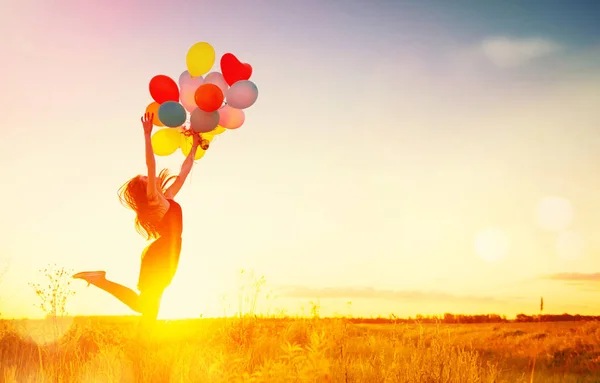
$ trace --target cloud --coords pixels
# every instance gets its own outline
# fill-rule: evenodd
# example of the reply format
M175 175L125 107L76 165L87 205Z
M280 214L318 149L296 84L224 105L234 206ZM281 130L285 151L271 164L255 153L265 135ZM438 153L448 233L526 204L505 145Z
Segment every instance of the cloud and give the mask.
M582 282L600 282L600 272L594 273L578 273L574 272L572 273L557 273L543 276L542 279L560 281L566 281L571 282L575 281Z
M337 287L315 288L300 286L288 286L280 288L280 297L297 298L345 299L349 300L356 299L374 299L397 300L423 302L427 301L432 302L468 302L477 303L504 302L494 297L463 295L456 295L442 292L434 291L397 290L377 289L369 287L356 288L352 287Z
M560 51L562 48L559 44L547 39L534 37L518 39L499 36L486 38L479 44L479 51L490 61L498 67L507 68L521 66L535 59L553 54Z

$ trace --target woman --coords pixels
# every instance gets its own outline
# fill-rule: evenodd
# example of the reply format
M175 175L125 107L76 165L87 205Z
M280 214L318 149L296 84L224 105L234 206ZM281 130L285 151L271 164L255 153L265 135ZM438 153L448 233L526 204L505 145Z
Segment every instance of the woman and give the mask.
M192 168L196 152L201 140L199 134L194 134L192 149L182 164L179 176L169 176L165 168L156 177L156 164L151 142L154 115L147 113L141 119L144 131L146 160L148 176L139 175L131 179L119 189L119 198L124 205L134 210L136 214L135 223L136 231L149 240L155 239L143 252L138 283L140 294L122 285L106 279L106 271L79 272L72 277L84 280L111 294L135 311L141 313L145 323L154 322L158 314L161 298L165 289L171 282L178 266L182 241L182 207L173 199L180 190ZM171 186L166 185L173 180Z

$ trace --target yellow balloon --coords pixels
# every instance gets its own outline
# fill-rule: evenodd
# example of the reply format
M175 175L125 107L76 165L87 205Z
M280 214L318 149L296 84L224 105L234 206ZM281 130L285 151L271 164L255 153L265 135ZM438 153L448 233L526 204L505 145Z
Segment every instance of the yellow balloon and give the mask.
M227 129L219 125L214 129L207 134L213 135L217 135L221 134L227 130Z
M172 154L176 151L179 146L181 133L178 129L172 128L165 128L157 131L152 135L151 140L152 147L155 154L159 156L167 156Z
M182 152L184 156L188 156L191 150L193 143L193 138L194 137L181 135L180 142L179 144ZM198 160L202 158L204 155L206 151L198 147L195 155L194 160ZM204 135L203 138L205 138Z
M148 105L146 109L146 113L149 113L154 114L153 121L153 125L161 127L165 126L159 119L158 114L158 110L160 106L157 102L153 102Z
M198 42L191 47L188 52L186 58L186 63L189 74L193 77L201 76L209 72L213 66L215 61L215 50L208 42Z

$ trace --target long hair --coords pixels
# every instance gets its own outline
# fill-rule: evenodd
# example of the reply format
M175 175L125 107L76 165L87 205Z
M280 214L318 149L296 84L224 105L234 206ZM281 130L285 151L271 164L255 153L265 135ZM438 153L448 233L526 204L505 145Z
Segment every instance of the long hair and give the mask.
M135 222L136 231L145 238L149 240L158 237L158 227L159 221L158 214L159 206L150 206L147 195L147 182L142 178L142 174L132 178L120 187L118 191L120 202L126 207L130 208L136 213ZM173 181L176 177L169 174L168 169L162 169L157 177L157 184L162 192L165 193L168 187L169 182Z

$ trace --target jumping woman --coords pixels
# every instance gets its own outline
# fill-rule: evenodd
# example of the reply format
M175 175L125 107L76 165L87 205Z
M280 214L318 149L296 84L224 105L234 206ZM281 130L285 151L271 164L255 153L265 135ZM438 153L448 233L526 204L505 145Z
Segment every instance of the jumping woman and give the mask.
M148 175L137 175L124 184L119 190L120 201L136 213L135 223L136 231L149 240L155 240L142 252L138 286L139 294L127 287L106 279L106 271L91 271L78 273L72 276L85 281L109 293L137 312L142 314L142 322L149 324L156 320L164 290L171 283L178 266L182 242L182 208L174 199L180 190L192 168L197 149L201 142L201 136L194 134L192 149L182 164L179 176L170 176L165 168L156 176L156 164L151 142L154 115L147 113L141 118L145 140L145 152Z

